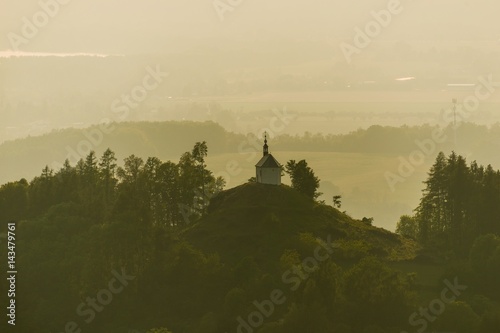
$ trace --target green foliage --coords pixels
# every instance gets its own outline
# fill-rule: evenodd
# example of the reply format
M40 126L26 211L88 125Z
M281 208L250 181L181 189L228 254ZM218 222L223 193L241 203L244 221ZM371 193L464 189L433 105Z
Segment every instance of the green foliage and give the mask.
M482 318L479 326L478 333L496 333L500 332L500 311L491 311L493 312L486 313Z
M171 331L166 328L154 328L149 330L145 333L172 333L172 331Z
M412 279L390 268L378 259L371 257L363 259L346 273L345 280L345 295L348 300L353 300L352 308L350 308L352 316L361 322L365 322L382 325L388 325L388 323L398 323L406 315L414 302L416 296Z
M201 318L197 331L197 333L217 333L218 323L217 315L213 312L208 312Z
M207 170L203 162L207 152L205 143L199 141L194 149L183 154L178 163L164 162L154 157L144 159L134 155L127 157L123 166L118 167L113 152L107 149L99 160L93 152L73 167L68 162L56 173L47 167L30 183L24 180L0 187L0 203L5 210L4 214L25 220L19 223L19 264L24 272L20 277L19 307L20 331L32 332L61 331L68 320L74 317L77 304L109 285L113 270L123 269L136 278L96 317L88 330L98 333L120 330L124 327L159 327L148 332L167 333L166 324L174 332L199 333L231 332L236 329L238 317L245 318L256 309L253 300L268 300L272 290L281 289L286 302L275 306L273 314L255 331L271 333L298 332L330 332L335 333L393 331L397 328L404 329L409 314L419 306L415 297L414 278L389 268L384 259L368 257L375 253L386 259L391 251L404 252L404 259L414 257L410 249L417 246L415 242L352 219L331 207L314 202L287 186L268 187L257 183L248 184L220 193L224 183ZM480 237L474 244L467 267L458 266L449 272L473 275L490 290L479 290L489 297L493 297L495 277L498 281L498 236ZM472 307L460 305L450 310L450 317L462 316L461 326L471 329L479 325L479 315L483 316L480 328L487 331L497 323L496 304L482 295L468 300ZM302 266L303 262L319 255L328 257L308 273ZM295 290L282 277L287 271L300 282ZM184 205L193 209L187 225L178 205ZM327 235L338 244L329 251L324 248ZM443 332L452 319L443 314Z
M316 191L319 187L319 178L315 176L313 170L308 166L306 161L304 160L297 162L295 160L291 160L286 163L285 169L288 174L289 174L292 182L292 187L301 193L312 199L318 198L322 194Z
M283 321L282 332L296 333L307 332L328 332L330 324L324 307L322 307L320 303L314 302L311 304L292 304L288 312L284 317Z
M26 217L28 209L28 183L25 179L21 179L21 180L17 182L13 182L5 184L0 187L0 221L13 221L22 219Z
M418 229L417 222L415 218L407 215L403 215L397 223L396 232L397 233L403 236L415 239L417 238L417 233Z
M362 333L385 333L385 330L380 327L381 326L375 325L369 325L371 326L367 326L363 329Z
M226 295L224 301L224 312L227 317L237 317L248 305L247 300L246 293L243 289L239 288L232 288Z
M359 260L368 256L373 247L370 244L363 240L342 240L338 242L340 246L338 252L339 250L339 255L343 258Z
M498 284L498 278L500 275L500 237L490 234L488 234L477 238L474 243L470 252L470 264L472 268L477 275L477 278L480 283L479 288L487 294L496 299L500 299L500 287Z
M466 302L454 302L447 305L445 311L439 316L437 318L433 326L437 330L443 332L447 331L461 333L477 332L480 322L480 318Z
M468 167L465 158L453 152L447 157L441 152L430 170L428 178L425 182L426 186L414 217L402 216L398 224L398 232L409 237L415 237L424 245L438 244L443 252L450 251L463 258L468 254L473 242L476 237L489 233L500 234L500 225L498 218L500 214L500 171L494 171L490 164L487 168L480 166L474 161Z
M363 217L361 221L365 224L371 226L373 225L374 218L370 217L372 218Z
M340 195L334 195L332 201L333 199L333 206L340 209L341 207L341 202L342 196Z

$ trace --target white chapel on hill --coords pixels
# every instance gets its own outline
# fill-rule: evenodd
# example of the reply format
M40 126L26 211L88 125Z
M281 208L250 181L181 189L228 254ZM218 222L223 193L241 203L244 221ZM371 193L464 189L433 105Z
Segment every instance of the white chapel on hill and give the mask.
M267 134L266 132L264 141L263 152L263 156L260 160L256 165L256 179L257 183L276 185L281 185L281 166L277 160L269 153L269 148L267 144Z

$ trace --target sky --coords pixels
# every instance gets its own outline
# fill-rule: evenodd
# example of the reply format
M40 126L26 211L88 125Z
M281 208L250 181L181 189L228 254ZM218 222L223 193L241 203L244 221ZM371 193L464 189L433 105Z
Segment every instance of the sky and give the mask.
M250 1L222 0L147 0L142 2L110 0L58 0L67 4L58 4L57 0L0 0L0 50L12 49L12 35L22 36L23 26L37 18L40 26L35 34L17 48L23 51L38 52L74 52L123 54L146 53L169 53L207 45L223 47L229 43L251 43L256 41L271 40L351 40L356 26L362 28L372 19L371 12L386 9L392 0L353 1L325 0L304 1L300 0L254 0ZM391 18L391 22L377 38L382 40L483 41L498 41L500 37L498 14L500 10L500 2L493 0L400 0L402 11ZM221 7L225 3L231 9L220 15L214 7L218 3ZM50 18L40 13L46 6L53 9Z

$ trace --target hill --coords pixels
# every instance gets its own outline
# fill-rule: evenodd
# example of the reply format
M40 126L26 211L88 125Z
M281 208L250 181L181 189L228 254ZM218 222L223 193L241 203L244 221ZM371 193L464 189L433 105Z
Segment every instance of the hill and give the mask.
M220 193L212 200L208 208L209 214L185 231L184 236L191 243L206 252L217 252L223 260L234 264L247 256L253 256L258 264L262 264L270 269L275 266L285 249L304 248L304 235L309 235L311 240L318 238L324 240L331 239L338 250L334 257L341 259L354 259L362 256L373 255L391 261L411 260L416 256L417 244L411 240L392 233L386 230L368 225L362 221L356 220L332 207L310 200L287 185L276 186L256 183L248 183Z
M470 287L458 303L450 306L451 319L445 316L436 321L436 329L456 329L468 321L477 326L481 317L499 309L486 297L476 298L484 281L499 274L487 270L482 273L488 279L478 280L468 272L476 266L447 266L445 262L431 265L417 260L421 244L352 218L336 209L308 198L286 185L276 186L248 183L223 191L208 169L205 178L196 177L199 171L194 154L186 151L178 164L153 158L145 162L133 155L117 173L105 173L106 162L90 155L77 167L67 166L58 177L47 170L29 184L25 181L7 184L0 199L13 207L23 197L26 201L14 217L2 220L17 220L16 234L20 236L15 246L20 250L15 263L20 271L16 298L20 332L61 332L70 323L82 330L96 333L137 331L146 332L152 328L165 327L175 333L210 333L235 332L278 333L400 332L408 328L408 319L415 310L441 294L443 277L451 281L457 277ZM470 252L481 257L485 244L495 260L492 244L499 247L500 239L488 235ZM200 188L215 190L208 205L194 206ZM180 217L179 204L199 208L188 224ZM487 267L499 267L492 261L485 261L478 272ZM108 287L117 279L123 282L123 288ZM114 166L111 152L107 159L108 170ZM8 290L7 280L2 280L0 290ZM0 256L7 257L7 247L1 247ZM424 253L433 253L429 246ZM492 294L491 301L499 298Z
M193 142L206 140L210 144L211 152L216 154L230 151L231 142L242 140L242 136L227 132L219 125L212 122L183 122L169 121L165 122L112 123L106 126L96 125L83 129L72 128L56 130L44 135L24 138L5 142L0 145L0 183L17 180L23 177L30 179L39 173L42 167L46 165L57 171L67 158L74 166L80 158L84 158L92 149L100 156L108 147L112 147L120 161L132 154L145 158L155 156L165 160L177 158L191 146Z
M255 133L239 134L228 131L219 124L211 121L200 122L182 121L144 122L120 122L107 125L95 125L85 128L70 128L55 130L47 134L3 142L0 146L0 183L17 180L24 176L27 180L38 174L43 166L47 165L56 170L68 159L73 164L93 150L99 155L111 146L119 161L133 153L143 158L155 156L165 160L175 158L188 149L195 141L207 141L211 155L234 154L231 159L239 155L246 157L261 149L261 138L256 138ZM413 150L420 148L414 142L428 141L438 127L429 125L396 127L375 125L368 128L337 135L306 132L302 135L290 135L279 131L272 134L272 150L283 152L324 152L357 153L367 155L377 154L388 157L408 156ZM447 152L453 149L483 163L500 164L495 154L499 147L500 137L500 124L489 127L464 122L457 130L457 147L451 140L454 136L452 127L441 128L443 137L449 138L445 142L438 144L430 155L437 154L439 150ZM274 121L260 113L259 129L263 130ZM325 118L321 121L329 123L331 119Z

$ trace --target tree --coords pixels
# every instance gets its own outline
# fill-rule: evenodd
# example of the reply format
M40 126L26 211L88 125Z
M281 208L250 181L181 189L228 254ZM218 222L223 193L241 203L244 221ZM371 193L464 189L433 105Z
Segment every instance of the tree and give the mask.
M371 218L363 217L361 221L365 224L371 226L373 225L374 218L372 216Z
M418 231L418 227L416 219L408 215L403 215L398 222L396 228L396 233L406 237L409 237L415 239L417 238Z
M25 179L21 179L20 181L12 183L5 184L0 187L0 221L5 222L13 220L17 220L22 218L26 215L28 208L28 184Z
M341 206L341 200L342 196L340 195L337 195L333 196L333 203L334 207L339 208L340 210Z
M134 155L131 155L124 160L124 167L119 167L117 173L118 176L122 182L132 184L136 183L142 170L144 163L143 159Z
M467 303L463 302L454 302L447 305L445 311L438 317L434 324L434 328L442 332L448 331L450 332L465 333L476 332L479 327L480 323L480 318Z
M408 313L416 298L415 287L414 282L412 277L405 275L391 268L378 259L373 257L368 257L363 259L357 264L347 271L345 277L345 297L350 300L357 300L349 305L353 308L347 309L354 320L362 326L369 324L383 325L398 324L404 323Z
M417 216L416 218L419 223L418 229L419 233L419 240L426 243L432 235L444 231L450 223L450 219L451 213L448 208L448 184L447 162L446 157L443 152L439 152L435 162L428 173L428 179L423 183L427 185L423 192L423 196L417 209L416 208Z
M198 164L200 181L202 189L203 194L205 190L205 188L204 190L205 182L205 173L206 171L205 158L208 154L208 148L205 140L202 142L196 142L191 153L192 156L195 162Z
M498 332L500 327L500 311L496 311L498 312L494 312L486 313L483 317L481 321L478 333L487 333Z
M182 155L178 165L179 166L180 192L180 198L179 207L182 211L185 221L189 221L188 216L198 217L205 213L210 199L224 188L225 184L225 180L221 177L215 178L211 171L207 170L204 162L207 155L208 150L206 142L197 142L194 147L191 153L187 152Z
M28 195L30 208L32 211L32 213L39 213L50 207L54 202L54 179L53 170L46 166L42 171L41 176L35 178L30 182L28 190Z
M72 201L75 202L78 200L78 177L76 168L72 167L68 159L66 159L62 167L55 175L56 180L55 185L56 189L55 191L57 198L58 202Z
M500 213L500 171L494 171L490 165L486 168L480 166L474 161L468 166L464 157L452 152L447 158L441 151L430 170L424 191L413 220L408 217L402 217L399 226L399 232L410 236L416 233L418 240L425 245L436 245L461 257L466 257L476 237L483 234L491 233L500 234L500 223L498 223L498 217Z
M500 237L492 234L488 234L479 237L475 240L470 252L470 262L471 266L477 275L481 283L479 287L492 298L500 299L500 288L498 285L498 278L500 275Z
M98 198L99 176L98 161L95 152L91 151L82 162L79 166L80 167L79 184L80 200L92 214L98 215L103 210L96 207L102 205L102 200Z
M292 187L301 193L312 199L316 199L323 193L317 192L319 185L320 179L316 177L312 169L308 166L306 161L302 160L297 163L295 160L289 160L286 165L285 170L290 176L292 183Z
M117 183L117 179L115 178L116 170L116 160L114 152L108 148L103 154L100 160L99 165L99 172L102 182L104 201L108 205L113 197L115 188Z

